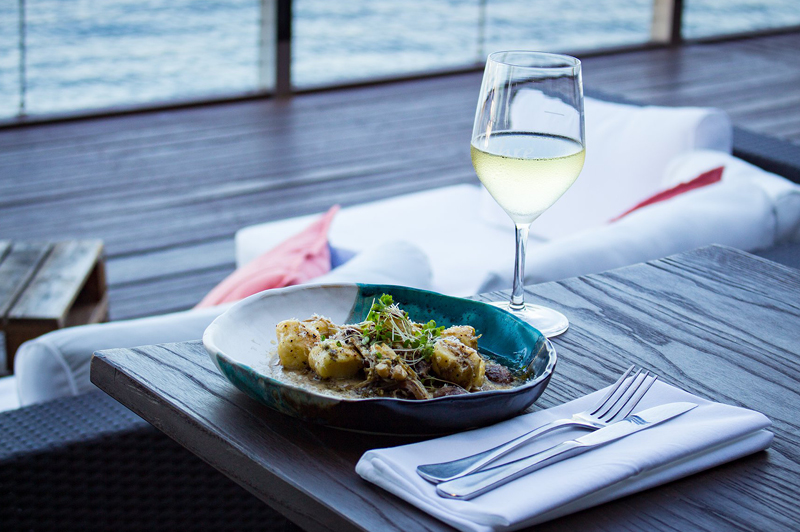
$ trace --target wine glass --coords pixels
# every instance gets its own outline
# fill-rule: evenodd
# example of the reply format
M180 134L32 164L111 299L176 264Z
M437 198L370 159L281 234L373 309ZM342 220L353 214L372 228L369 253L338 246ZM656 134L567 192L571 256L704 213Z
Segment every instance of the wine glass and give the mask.
M471 143L471 157L477 175L490 194L507 213L516 227L516 255L512 293L509 302L496 303L537 328L547 337L555 336L567 330L570 321L561 313L553 309L524 303L525 252L530 224L566 192L577 178L584 164L585 144L581 61L570 56L528 51L503 51L490 54L486 64L475 119Z

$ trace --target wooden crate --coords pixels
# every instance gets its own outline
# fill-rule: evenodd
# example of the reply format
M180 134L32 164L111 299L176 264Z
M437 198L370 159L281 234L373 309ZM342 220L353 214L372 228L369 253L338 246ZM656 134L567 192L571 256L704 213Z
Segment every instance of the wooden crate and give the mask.
M0 326L5 334L7 370L13 371L13 362L17 349L23 342L54 330L69 326L107 321L108 315L108 304L102 242L97 240L81 240L58 242L18 242L0 241Z

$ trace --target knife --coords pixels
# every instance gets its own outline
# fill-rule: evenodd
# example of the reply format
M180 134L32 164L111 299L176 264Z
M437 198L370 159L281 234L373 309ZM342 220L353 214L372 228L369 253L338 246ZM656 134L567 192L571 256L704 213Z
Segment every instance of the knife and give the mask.
M688 402L677 402L650 408L577 439L564 442L530 456L498 466L482 470L456 479L438 484L435 491L442 497L463 500L468 500L487 492L529 473L620 439L631 434L649 428L687 412L699 405Z

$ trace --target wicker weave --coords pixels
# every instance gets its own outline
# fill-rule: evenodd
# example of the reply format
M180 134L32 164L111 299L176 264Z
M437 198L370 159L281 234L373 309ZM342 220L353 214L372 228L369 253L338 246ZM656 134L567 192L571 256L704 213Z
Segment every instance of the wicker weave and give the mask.
M212 530L217 531L285 531L300 530L269 507L104 394L95 392L0 414L0 529L7 531L93 530L140 531Z
M734 147L733 154L738 157L768 171L785 177L796 183L800 183L800 147L785 141L736 127L734 131Z

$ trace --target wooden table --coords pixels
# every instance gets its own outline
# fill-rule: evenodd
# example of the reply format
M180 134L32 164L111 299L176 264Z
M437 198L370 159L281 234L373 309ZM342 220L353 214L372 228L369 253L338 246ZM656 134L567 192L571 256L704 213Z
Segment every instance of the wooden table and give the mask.
M0 241L0 330L5 332L7 370L13 371L14 354L23 342L54 330L69 326L106 321L108 314L108 304L102 242L98 240L75 240L58 242L20 242Z
M537 405L549 408L611 383L623 368L634 362L657 372L663 379L706 398L756 409L773 419L774 442L768 451L641 493L542 525L536 530L796 530L800 525L800 510L796 502L800 481L800 385L800 272L729 248L714 246L610 272L530 287L528 296L565 312L572 322L568 332L555 340L560 362L549 387ZM311 530L452 530L442 523L356 476L354 465L365 450L413 440L348 433L300 422L267 409L238 391L219 375L199 342L102 351L92 360L92 382L302 527Z

